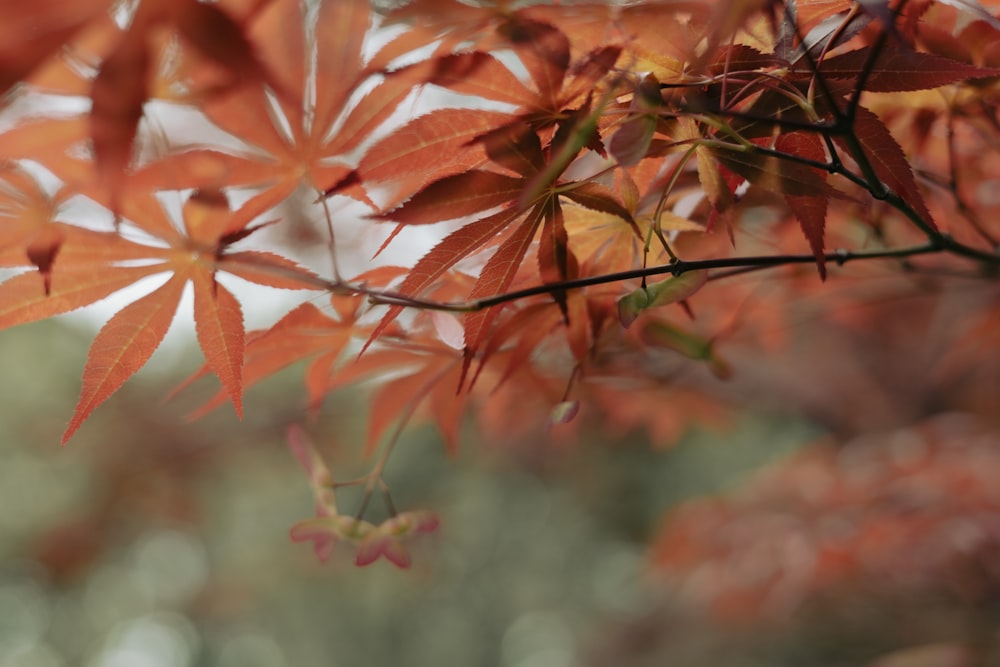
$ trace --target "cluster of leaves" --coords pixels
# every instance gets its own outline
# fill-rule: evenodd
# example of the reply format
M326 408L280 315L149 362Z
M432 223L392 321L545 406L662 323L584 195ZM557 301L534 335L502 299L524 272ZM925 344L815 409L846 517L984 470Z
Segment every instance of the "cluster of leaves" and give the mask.
M981 184L992 180L998 139L995 79L1000 73L1000 21L973 1L659 2L517 6L501 0L473 6L450 0L418 0L378 14L366 0L143 0L134 3L74 2L5 0L0 86L6 91L5 128L0 135L0 263L20 271L0 285L0 328L35 321L86 306L147 278L159 277L159 286L125 306L98 332L84 370L81 396L63 440L148 360L165 336L185 291L193 291L198 343L223 389L205 410L229 399L240 413L245 389L298 361L308 361L305 385L314 411L336 388L380 378L374 397L366 453L384 448L366 486L365 506L404 423L426 413L454 451L462 415L475 408L484 427L504 432L547 420L572 430L581 405L606 414L605 424L625 430L643 426L662 441L720 408L702 389L668 380L674 358L698 361L718 378L732 371L717 349L717 337L737 325L743 293L732 275L813 263L824 280L832 266L863 259L892 261L895 268L996 272L1000 202ZM332 206L352 201L368 207L365 228L390 230L381 246L400 245L411 231L434 224L441 240L410 267L377 267L355 276L342 276L333 232L357 221L336 221ZM400 514L379 528L328 509L295 531L325 550L328 538L360 542L359 560L407 561L395 537L430 525L425 516ZM307 300L264 331L245 332L241 302L225 284L232 277L262 286L329 295L329 307ZM266 227L292 232L304 213L325 224L332 274L307 269L257 232Z
M838 448L826 443L809 447L796 456L761 472L757 477L729 496L695 501L673 512L654 549L659 571L679 585L686 598L724 618L746 620L764 616L785 617L808 603L829 602L848 596L848 591L906 599L916 593L973 604L992 597L1000 580L995 558L998 547L998 494L992 481L1000 464L997 435L966 417L947 415L914 427L876 436L861 436Z

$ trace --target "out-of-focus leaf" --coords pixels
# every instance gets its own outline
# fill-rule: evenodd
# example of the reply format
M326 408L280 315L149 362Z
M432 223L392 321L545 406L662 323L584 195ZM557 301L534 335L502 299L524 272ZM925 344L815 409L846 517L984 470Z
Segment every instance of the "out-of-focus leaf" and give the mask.
M731 370L727 362L719 357L716 353L712 341L701 337L659 320L650 320L645 322L639 333L640 338L646 345L674 350L691 359L707 362L714 375L721 379L727 379L731 374Z

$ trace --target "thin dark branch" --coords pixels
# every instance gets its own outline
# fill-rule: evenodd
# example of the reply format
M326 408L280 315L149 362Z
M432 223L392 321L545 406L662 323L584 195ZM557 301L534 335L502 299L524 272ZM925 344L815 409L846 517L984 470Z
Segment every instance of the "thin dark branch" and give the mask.
M370 301L380 304L408 306L427 309L457 312L471 312L535 296L549 294L560 291L613 283L659 275L670 274L676 277L691 271L733 268L744 270L756 270L796 264L810 264L818 261L813 254L782 255L751 256L694 260L679 260L668 264L545 284L471 301L459 302L436 302L413 298L399 293L371 291L367 292ZM857 251L839 250L826 253L824 257L826 262L840 266L852 261L863 259L897 259L942 252L943 248L936 244L930 243L925 245L904 248L873 251Z
M955 201L958 212L967 220L975 231L993 248L1000 248L1000 244L981 223L977 216L961 194L959 188L958 158L955 146L955 119L953 113L949 112L947 116L947 143L949 167L949 181L946 186Z

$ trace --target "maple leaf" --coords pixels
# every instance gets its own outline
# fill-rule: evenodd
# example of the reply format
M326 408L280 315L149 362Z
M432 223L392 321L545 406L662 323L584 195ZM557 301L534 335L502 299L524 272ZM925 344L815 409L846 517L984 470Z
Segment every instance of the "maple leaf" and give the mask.
M660 120L658 112L663 103L660 91L660 83L651 73L641 79L637 86L629 107L630 113L612 137L608 147L609 151L621 166L633 166L646 156Z
M386 25L406 24L409 29L397 39L399 43L385 49L387 56L395 57L436 41L440 41L435 53L447 53L469 40L473 40L479 48L488 48L497 42L497 29L513 16L523 14L522 10L510 11L506 2L485 2L478 5L470 5L454 0L413 0L388 12L385 17Z
M634 268L641 255L643 237L637 237L633 229L625 219L613 214L589 210L584 207L567 205L563 208L564 220L568 235L568 243L580 263L580 273L593 275L600 271L617 272Z
M243 389L248 389L281 370L299 361L308 359L305 382L311 409L317 409L328 390L328 378L346 346L362 329L356 323L356 312L361 297L333 296L332 300L339 319L331 318L312 303L303 303L285 315L269 329L249 332L246 339L243 373ZM189 416L196 419L222 405L230 395L224 386L218 393ZM211 370L207 364L180 385L174 394Z
M488 159L482 143L473 140L513 121L514 117L510 114L477 109L439 109L413 119L367 149L357 168L358 177L366 184L388 183L405 197L434 181L482 166ZM325 194L332 194L337 189L328 189ZM389 206L400 203L390 199Z
M733 205L736 185L729 182L721 168L715 152L702 142L702 130L693 118L682 117L677 124L675 134L678 141L693 143L698 176L701 187L715 212L720 213L726 211Z
M446 449L451 453L458 452L458 430L468 394L456 394L463 372L463 355L457 350L438 341L431 340L408 349L400 345L405 339L392 346L373 350L333 372L322 389L324 394L360 381L389 374L398 376L383 381L369 399L371 406L367 435L363 450L366 456L373 454L386 432L393 424L405 424L419 408L425 407L444 438Z
M782 193L795 213L823 272L821 253L826 199L842 196L826 184L825 174L816 167L801 168L775 157L773 161L742 149L728 151L712 150L712 156L728 170L759 186ZM914 178L908 159L881 120L864 106L855 105L850 139L837 132L831 138L856 161L863 173L868 167L879 182L870 184L877 190L884 186L904 199L932 230L935 226ZM825 150L818 138L807 138L803 132L784 132L780 123L815 124L800 101L790 103L769 86L744 109L745 118L732 126L745 138L764 146L761 140L781 142L785 152L816 162L825 161ZM898 47L888 47L874 59L889 69L885 73L873 69L865 78L867 90L891 92L930 88L981 75L990 75L993 71ZM833 123L842 116L838 102L856 94L856 81L868 65L871 51L866 47L824 60L820 67L824 82L822 95L812 96L813 112ZM699 172L709 194L728 206L730 191L712 171L710 160L703 161L699 153ZM686 120L678 125L690 136L697 137L697 131L690 128L691 122ZM918 68L926 65L929 69L925 78L918 74ZM802 81L788 82L802 90ZM831 61L829 72L823 69ZM789 138L771 139L775 135Z
M825 164L827 159L823 141L820 135L803 131L779 133L773 140L751 140L752 145L773 146L772 152L767 154L751 149L706 149L723 167L757 187L782 194L800 226L817 260L817 266L821 279L825 279L824 235L827 206L830 198L845 199L849 198L828 184L826 171L816 166L807 166L789 158L797 158L817 164ZM733 192L736 188L727 185L724 192Z
M58 206L58 198L53 198L43 191L32 177L17 167L7 169L2 175L3 181L0 185L0 219L4 222L2 244L0 248L0 263L19 265L26 259L37 268L43 280L44 289L47 295L51 288L51 275L53 264L71 228L52 219ZM14 254L7 262L3 262L4 254Z
M322 1L315 17L315 39L307 39L305 9L296 2L273 2L247 26L248 37L281 86L277 95L263 86L244 86L224 95L214 95L202 101L201 109L216 126L242 140L250 150L220 158L217 150L187 147L163 158L156 171L174 171L173 158L190 153L203 158L227 160L243 173L242 182L262 189L254 196L256 208L265 210L279 204L303 184L318 193L337 192L368 201L348 166L353 154L390 115L424 77L425 71L420 67L386 77L352 103L350 99L371 74L364 66L363 43L371 25L371 6L366 0ZM195 75L199 70L197 62L191 62L189 68Z
M590 50L597 44L604 44L609 36L608 25L617 18L613 9L600 3L552 7L542 4L514 8L505 0L499 0L470 5L454 0L415 0L387 13L384 20L387 25L404 23L409 28L373 58L373 63L381 62L435 42L434 57L460 51L492 51L509 49L513 43L530 43L533 35L549 26L559 26L570 40L573 50L578 52Z
M505 239L483 268L469 296L471 300L494 295L506 290L513 280L521 263L538 230L542 225L549 211L554 210L547 201L535 206ZM463 364L463 380L472 360L487 334L490 326L500 312L500 306L470 313L465 316L464 328L465 344L465 360Z
M804 195L792 193L785 193L785 199L789 207L799 222L802 230L817 260L817 266L821 279L826 279L824 236L829 194L811 195ZM781 152L809 159L818 163L825 162L826 156L822 139L818 134L800 132L781 133L775 140L775 149ZM826 173L814 167L799 167L822 182L826 183Z
M162 340L172 321L185 286L191 282L194 290L196 333L210 370L219 377L238 414L241 410L245 337L241 308L235 297L215 279L218 271L229 272L260 284L291 289L316 288L313 275L282 258L251 251L230 252L229 245L260 227L250 227L255 211L231 210L222 191L195 191L183 205L183 232L179 231L156 199L136 192L121 202L129 223L158 239L164 245L148 245L127 241L116 235L62 226L68 233L47 279L34 274L20 274L0 284L0 292L8 296L0 313L0 324L8 327L85 306L148 276L169 273L166 283L122 309L105 324L94 340L84 372L81 397L64 437L65 443L92 412L145 364Z
M487 53L475 52L438 57L426 82L495 101L518 103L524 110L519 120L506 116L493 121L505 123L498 129L474 137L494 164L504 167L506 173L485 169L475 169L440 178L427 184L403 204L376 217L403 225L426 224L482 213L501 206L503 210L450 235L418 263L400 288L402 294L418 294L464 257L481 248L488 241L500 243L473 290L501 290L509 284L535 234L537 225L523 224L510 234L520 242L506 243L497 235L521 216L505 212L515 205L517 212L535 207L545 212L539 221L543 240L539 259L544 281L563 280L575 271L559 206L552 194L542 194L593 136L593 118L585 118L591 126L581 125L579 116L563 112L567 105L582 102L615 62L619 48L600 49L580 61L569 78L569 43L564 34L549 24L516 17L503 25L501 32L523 60L535 89L523 85L508 68ZM379 157L359 167L362 177L387 154L398 153L401 137L422 136L426 125L433 147L444 128L444 143L471 134L452 130L461 113L444 111L413 122L378 146ZM561 194L591 206L613 207L615 203L603 193L595 194L584 184L561 188ZM467 316L466 336L469 353L473 354L494 313ZM538 131L554 122L560 127L548 148L557 158L547 165ZM393 306L373 332L372 341L401 310ZM557 294L556 299L561 305L563 297Z
M489 246L521 213L515 209L509 208L497 213L464 225L447 236L419 260L407 274L396 290L402 295L419 295L430 287L453 267L471 254ZM374 340L402 311L403 306L391 306L373 331L369 340Z
M578 369L585 366L603 322L590 311L595 301L590 293L578 290L567 293L565 311L553 309L547 301L537 301L503 311L499 323L484 344L478 357L479 365L475 382L479 382L478 377L490 360L499 368L491 379L491 397L506 383L515 378L519 380L513 392L526 391L525 378L530 378L530 373L525 373L538 359L538 352L563 336ZM550 410L549 419L554 423L567 423L575 413L565 397ZM553 402L543 397L549 403Z
M0 248L0 267L34 267L38 273L22 273L0 284L0 291L7 295L0 320L4 327L45 318L77 308L97 300L150 273L145 266L124 266L118 275L101 275L95 268L106 262L121 262L147 258L148 248L128 241L116 234L87 229L59 220L61 207L72 192L64 188L52 195L44 191L33 177L17 165L11 165L0 174L0 220L4 240Z
M873 58L871 48L865 47L824 59L819 66L819 74L830 79L858 79L863 71L868 72L865 78L865 90L872 92L901 92L931 89L966 80L1000 75L1000 68L983 68L932 54L919 52L890 41Z
M568 32L576 41L592 44L607 41L610 26L617 27L625 49L622 58L632 72L648 72L661 81L685 79L694 47L705 38L711 25L712 6L708 3L684 3L683 8L655 2L628 4L617 9L610 18L598 12L591 13L582 26L574 24Z
M445 56L438 59L427 82L461 93L516 106L518 119L538 129L564 121L567 110L579 109L593 94L594 90L611 70L621 53L619 46L598 47L571 66L569 41L565 34L552 25L524 18L515 18L503 26L503 33L527 70L532 84L523 83L510 69L489 53L478 51Z
M663 191L679 163L660 174L662 164L657 160L647 160L636 168L617 170L614 190L610 193L617 202L619 198L630 217L625 217L611 210L603 210L598 206L589 208L570 202L563 208L570 244L580 263L581 275L596 275L602 272L619 272L637 268L644 262L657 262L669 259L663 251L645 246L653 234L664 234L674 240L680 232L705 232L705 227L669 209ZM642 179L643 192L632 174ZM596 183L588 183L588 187L604 189Z
M858 106L854 120L853 133L860 145L863 155L854 157L868 161L875 173L882 183L905 200L931 229L937 229L914 177L912 168L903 150L877 115L862 106ZM834 137L835 142L850 153L852 144L844 138Z
M426 186L399 207L376 217L406 225L430 224L452 219L462 218L516 201L520 195L525 181L521 178L484 170L471 170L435 181Z
M125 184L125 176L132 162L135 135L151 92L151 78L155 71L152 50L158 43L155 37L162 28L172 29L201 57L222 70L223 78L213 80L216 90L205 90L205 94L214 94L250 83L267 83L284 94L284 89L259 58L256 50L246 37L244 23L253 18L253 12L238 19L219 6L192 0L143 0L135 9L128 26L101 62L91 88L90 133L93 145L95 167L99 180L109 189L112 210L118 212L118 201Z
M125 307L110 319L101 329L92 345L84 372L81 396L73 417L62 440L66 442L95 408L112 394L146 363L161 342L174 317L176 309L189 276L179 273L158 289Z
M551 282L565 279L576 271L576 263L569 248L559 202L561 196L588 208L616 214L630 221L632 216L607 190L588 182L553 183L559 174L547 175L550 171L538 132L527 124L503 127L481 139L485 150L494 164L501 166L507 173L483 169L467 171L432 182L399 207L376 217L402 224L428 224L485 212L500 207L501 211L468 224L448 236L419 261L399 288L400 294L418 295L459 261L488 243L499 244L483 269L469 296L475 298L495 295L509 286L538 230L542 230L539 270L544 281ZM467 315L465 319L465 337L468 359L475 353L496 314L495 308ZM524 216L520 204L529 186L544 191L537 200L530 202L530 210ZM399 314L400 307L392 307L372 334L372 340ZM584 139L573 147L579 151Z

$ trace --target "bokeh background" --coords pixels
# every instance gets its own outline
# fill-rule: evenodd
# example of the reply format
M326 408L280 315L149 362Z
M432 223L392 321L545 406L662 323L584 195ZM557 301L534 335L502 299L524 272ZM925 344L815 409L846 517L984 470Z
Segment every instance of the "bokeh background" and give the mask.
M184 401L163 404L164 391L197 363L198 354L179 345L161 350L155 363L104 406L77 439L63 449L57 443L78 391L78 373L91 334L85 322L60 320L3 332L0 356L4 374L0 428L0 650L1 664L22 667L77 665L143 667L333 665L507 665L523 667L584 664L617 635L653 620L666 600L648 578L647 548L664 508L681 499L730 484L740 472L795 445L810 434L799 424L776 425L762 418L741 425L740 445L726 444L706 432L669 451L655 451L643 442L549 446L541 440L534 443L477 442L472 428L460 458L447 458L433 429L417 427L407 434L387 472L398 504L433 508L443 516L440 532L414 546L414 568L403 572L384 562L359 570L345 551L321 566L308 546L288 541L289 525L313 511L308 482L284 444L284 425L301 417L302 395L295 369L251 394L244 423L224 410L195 423L184 423ZM334 464L354 465L365 404L355 395L338 397L310 433Z
M815 448L825 429L804 419L758 408L734 411L727 423L696 427L669 448L637 432L615 442L597 434L573 444L549 440L544 429L523 442L485 441L471 423L460 456L449 459L432 427L409 428L386 473L397 505L435 510L443 520L438 533L412 544L413 568L402 572L386 562L358 569L346 549L320 565L308 545L289 541L288 527L313 511L307 480L283 441L286 424L301 421L303 396L296 367L250 392L243 423L224 408L191 424L183 416L199 403L197 395L164 402L165 390L198 366L198 352L176 341L158 352L152 364L100 409L69 446L57 444L78 392L78 378L93 326L75 317L0 332L0 664L12 667L315 667L366 665L553 667L584 665L876 665L886 667L1000 664L1000 613L996 593L998 527L992 471L1000 468L991 436L964 437L968 448L945 464L929 464L937 435L915 445L899 434L853 447L859 452L888 452L891 465L911 466L895 477L865 457L824 459ZM364 393L335 395L318 422L305 426L339 475L350 477L364 430ZM930 543L946 546L944 560L917 566L918 576L887 586L887 575L859 557L827 568L822 543L839 530L853 534L858 550L873 549L888 573L913 563ZM958 508L929 492L943 482L926 471L945 471L968 492L967 463L980 471L985 491ZM839 486L837 465L864 483ZM887 529L904 525L913 528L903 540ZM865 503L888 509L866 519ZM792 592L775 604L776 591ZM955 553L970 555L956 566ZM932 516L946 505L948 517Z

